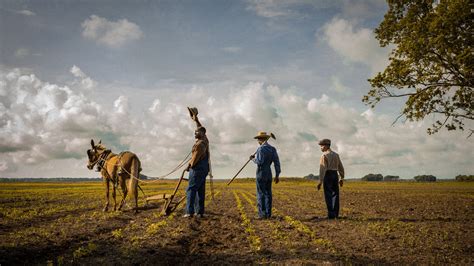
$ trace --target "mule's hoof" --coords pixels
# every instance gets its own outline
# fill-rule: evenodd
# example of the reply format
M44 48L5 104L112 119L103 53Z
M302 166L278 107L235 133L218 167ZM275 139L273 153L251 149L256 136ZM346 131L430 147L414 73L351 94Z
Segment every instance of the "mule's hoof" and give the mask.
M104 207L102 211L105 212L109 211L108 210L108 207Z

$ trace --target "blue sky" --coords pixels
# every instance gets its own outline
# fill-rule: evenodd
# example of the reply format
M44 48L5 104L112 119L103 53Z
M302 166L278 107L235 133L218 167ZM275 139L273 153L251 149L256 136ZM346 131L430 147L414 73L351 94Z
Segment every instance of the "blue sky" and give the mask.
M225 178L232 174L256 147L252 137L258 130L271 131L280 136L274 144L281 152L283 176L300 176L316 172L320 153L315 140L322 138L331 138L346 164L349 177L360 177L367 173L396 174L408 179L417 174L433 174L448 178L461 173L472 173L473 143L460 132L444 132L428 137L424 132L434 119L429 117L426 122L391 124L401 108L402 100L388 100L372 111L360 101L369 86L366 80L386 66L389 49L379 47L372 32L382 20L387 7L383 0L355 1L262 0L210 1L0 1L0 94L0 176L95 176L85 168L85 151L91 138L100 138L115 151L126 149L136 152L142 158L145 174L157 176L170 169L186 155L193 143L192 124L186 112L186 106L198 106L203 121L208 128L212 146L216 177ZM249 166L242 175L252 176L255 169Z

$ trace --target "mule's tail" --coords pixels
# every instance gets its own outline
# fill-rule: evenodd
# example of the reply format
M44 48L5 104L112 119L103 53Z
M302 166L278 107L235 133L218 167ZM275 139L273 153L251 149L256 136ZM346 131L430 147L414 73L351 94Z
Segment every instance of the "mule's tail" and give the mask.
M138 208L138 180L140 176L141 164L137 156L134 156L132 160L130 172L131 173L131 177L129 180L129 187L128 189L130 194L133 198L135 206L135 210L139 209Z

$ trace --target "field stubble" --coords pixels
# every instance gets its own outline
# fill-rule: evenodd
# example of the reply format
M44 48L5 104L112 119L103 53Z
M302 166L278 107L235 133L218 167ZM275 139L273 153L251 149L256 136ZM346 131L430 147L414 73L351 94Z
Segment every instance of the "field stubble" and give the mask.
M94 264L202 264L297 263L418 263L473 263L474 225L474 184L450 182L427 184L398 182L388 183L347 182L341 192L341 218L335 221L325 219L326 211L322 191L317 193L314 182L287 180L273 186L273 218L269 220L256 220L255 182L239 180L228 187L223 182L215 182L216 192L213 201L207 193L206 218L182 218L184 203L169 217L159 215L161 203L153 203L135 215L130 211L101 213L104 202L104 189L101 183L0 183L0 264ZM163 181L155 184L146 184L142 187L148 195L172 191L175 182ZM140 199L139 207L145 203Z

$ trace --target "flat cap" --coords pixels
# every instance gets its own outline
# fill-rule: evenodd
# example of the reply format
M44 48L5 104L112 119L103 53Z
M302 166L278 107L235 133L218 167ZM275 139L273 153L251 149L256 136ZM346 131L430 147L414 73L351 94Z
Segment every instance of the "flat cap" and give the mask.
M319 141L318 144L321 145L331 145L331 141L328 139L323 139Z

